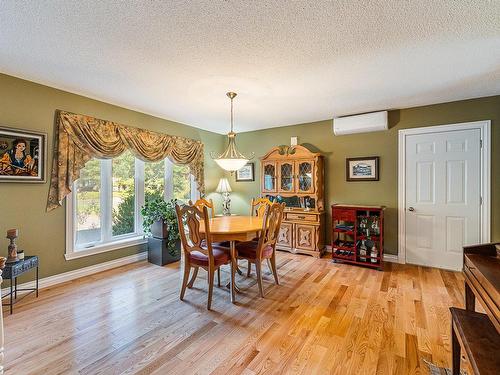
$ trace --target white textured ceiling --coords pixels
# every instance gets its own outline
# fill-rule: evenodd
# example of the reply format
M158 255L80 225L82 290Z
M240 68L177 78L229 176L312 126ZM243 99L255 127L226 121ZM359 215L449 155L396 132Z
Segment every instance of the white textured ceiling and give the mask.
M229 101L224 94L231 89L239 94L235 101L235 128L237 132L320 120L348 114L413 106L500 94L500 0L445 1L441 0L382 1L270 1L200 0L196 1L40 0L0 0L0 71L5 73L216 132L226 133L229 126Z

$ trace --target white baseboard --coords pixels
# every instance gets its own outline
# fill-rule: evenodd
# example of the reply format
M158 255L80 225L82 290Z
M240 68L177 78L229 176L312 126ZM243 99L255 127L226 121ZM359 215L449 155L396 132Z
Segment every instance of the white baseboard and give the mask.
M43 278L39 280L39 289L45 288L69 281L107 270L115 268L147 259L147 252L143 252L106 262L59 274ZM35 282L31 281L20 285L19 283L18 288L32 288ZM10 288L4 288L2 291L2 295L9 292Z
M397 255L389 254L384 254L384 256L383 257L385 262L400 263Z

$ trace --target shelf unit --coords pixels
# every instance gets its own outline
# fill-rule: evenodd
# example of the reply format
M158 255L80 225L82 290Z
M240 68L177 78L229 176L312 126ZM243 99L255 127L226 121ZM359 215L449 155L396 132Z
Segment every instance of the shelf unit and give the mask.
M384 214L385 206L369 206L335 204L331 206L332 210L332 259L336 262L342 262L375 268L379 270L383 269Z

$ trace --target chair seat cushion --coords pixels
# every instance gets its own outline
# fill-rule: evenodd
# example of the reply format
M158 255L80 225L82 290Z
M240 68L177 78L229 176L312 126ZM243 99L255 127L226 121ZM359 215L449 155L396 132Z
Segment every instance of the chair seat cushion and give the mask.
M228 263L230 259L230 255L226 248L220 247L214 247L213 245L212 250L216 267ZM191 251L189 254L189 260L192 265L204 266L208 267L209 261L208 256L199 251Z
M236 244L236 248L238 256L245 258L254 259L256 258L258 245L258 241L249 241L245 242L240 242ZM269 258L272 256L273 250L272 246L268 245L263 250L262 254L263 258Z

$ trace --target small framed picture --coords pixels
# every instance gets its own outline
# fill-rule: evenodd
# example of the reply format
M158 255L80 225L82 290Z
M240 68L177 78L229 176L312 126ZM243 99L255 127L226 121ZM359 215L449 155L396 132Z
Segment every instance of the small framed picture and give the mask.
M9 128L0 126L0 182L15 182L44 183L46 180L46 172L47 134L38 132Z
M236 171L236 182L243 182L248 181L250 182L255 181L254 174L254 164L255 163L252 162L248 163L243 167L240 170Z
M346 181L379 181L379 158L377 155L372 157L368 157L346 158Z

